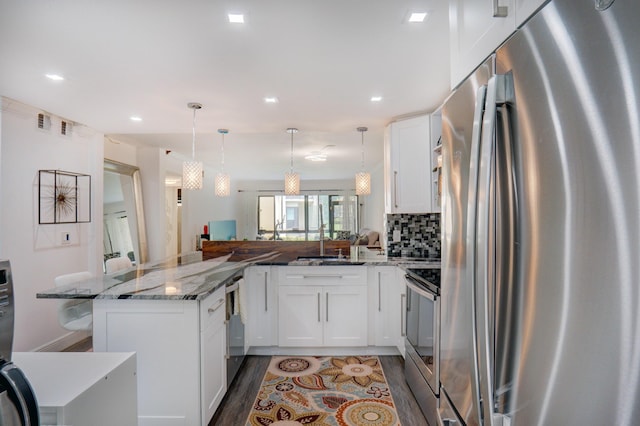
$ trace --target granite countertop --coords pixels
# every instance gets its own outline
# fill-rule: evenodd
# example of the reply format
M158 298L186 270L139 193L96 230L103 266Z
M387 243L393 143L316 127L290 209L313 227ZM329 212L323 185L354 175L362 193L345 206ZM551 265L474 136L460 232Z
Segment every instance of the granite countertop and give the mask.
M382 250L374 249L369 249L364 246L352 246L349 257L341 258L337 258L334 256L327 256L323 260L322 256L314 257L308 257L304 256L297 260L293 260L282 259L276 256L256 263L260 265L273 266L332 266L353 265L386 266L398 266L404 268L440 268L440 259L428 258L404 257L395 257L387 256Z
M205 261L196 261L192 263L177 264L170 261L166 261L156 264L145 264L125 270L37 293L36 298L75 299L151 299L174 300L201 300L235 278L242 275L242 270L254 262L247 261L233 262L228 261L230 255Z
M47 290L36 294L36 298L63 299L147 299L170 300L199 300L205 298L222 286L241 276L244 269L252 264L267 265L334 266L345 265L386 266L398 266L402 268L440 268L440 259L432 259L389 257L378 252L355 251L350 258L335 259L325 262L278 262L278 252L272 252L243 261L229 261L232 254L204 261L192 257L182 256L182 260L171 259L159 263L138 265L126 270Z

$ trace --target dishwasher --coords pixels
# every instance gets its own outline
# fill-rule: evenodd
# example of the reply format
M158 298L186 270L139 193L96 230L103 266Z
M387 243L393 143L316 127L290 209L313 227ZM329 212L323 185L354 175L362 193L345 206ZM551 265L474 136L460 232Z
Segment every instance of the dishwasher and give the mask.
M226 287L226 318L225 322L226 328L226 340L227 344L226 351L227 377L227 386L232 382L244 360L245 351L244 323L240 310L246 308L241 306L240 295L240 286L245 284L242 276L234 278Z

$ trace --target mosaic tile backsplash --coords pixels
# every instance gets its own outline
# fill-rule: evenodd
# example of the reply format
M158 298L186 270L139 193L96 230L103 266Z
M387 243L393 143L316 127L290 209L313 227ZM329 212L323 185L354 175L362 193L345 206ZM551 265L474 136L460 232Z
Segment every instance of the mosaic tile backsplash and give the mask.
M440 258L441 254L441 246L440 213L430 213L426 214L387 214L387 253L388 257L409 257L432 258ZM400 230L401 242L393 242L393 234L394 230Z

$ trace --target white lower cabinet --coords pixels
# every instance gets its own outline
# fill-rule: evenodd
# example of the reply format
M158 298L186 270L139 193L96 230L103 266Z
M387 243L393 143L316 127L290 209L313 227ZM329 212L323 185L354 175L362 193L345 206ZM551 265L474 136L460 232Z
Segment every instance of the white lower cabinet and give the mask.
M366 267L356 266L292 266L279 269L278 278L278 345L282 347L334 347L367 346L367 288Z
M211 419L224 396L226 391L226 349L225 302L224 295L217 292L202 302L201 313L201 335L200 339L201 345L201 406L203 422Z
M139 426L206 425L215 411L226 390L226 378L225 355L226 350L225 307L225 288L223 287L202 300L95 299L93 303L94 324L93 339L95 352L136 352L138 388L138 422Z
M256 347L277 345L277 284L271 280L272 274L277 273L277 266L250 266L244 272L244 276L246 289L248 310L247 308L248 326L246 329L247 335L248 345Z
M405 321L406 299L406 287L404 283L404 271L394 266L379 266L370 268L369 279L370 303L369 308L373 313L372 317L374 330L373 337L375 346L397 347L400 353L404 355L404 337L406 329Z

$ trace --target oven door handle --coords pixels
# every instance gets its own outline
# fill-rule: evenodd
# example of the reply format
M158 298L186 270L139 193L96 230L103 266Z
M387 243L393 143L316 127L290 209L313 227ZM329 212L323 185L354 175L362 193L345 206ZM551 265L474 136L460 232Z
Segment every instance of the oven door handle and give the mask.
M411 277L407 276L406 275L405 279L407 287L421 296L425 297L431 300L431 301L435 301L437 295L425 289L417 284L417 280Z

